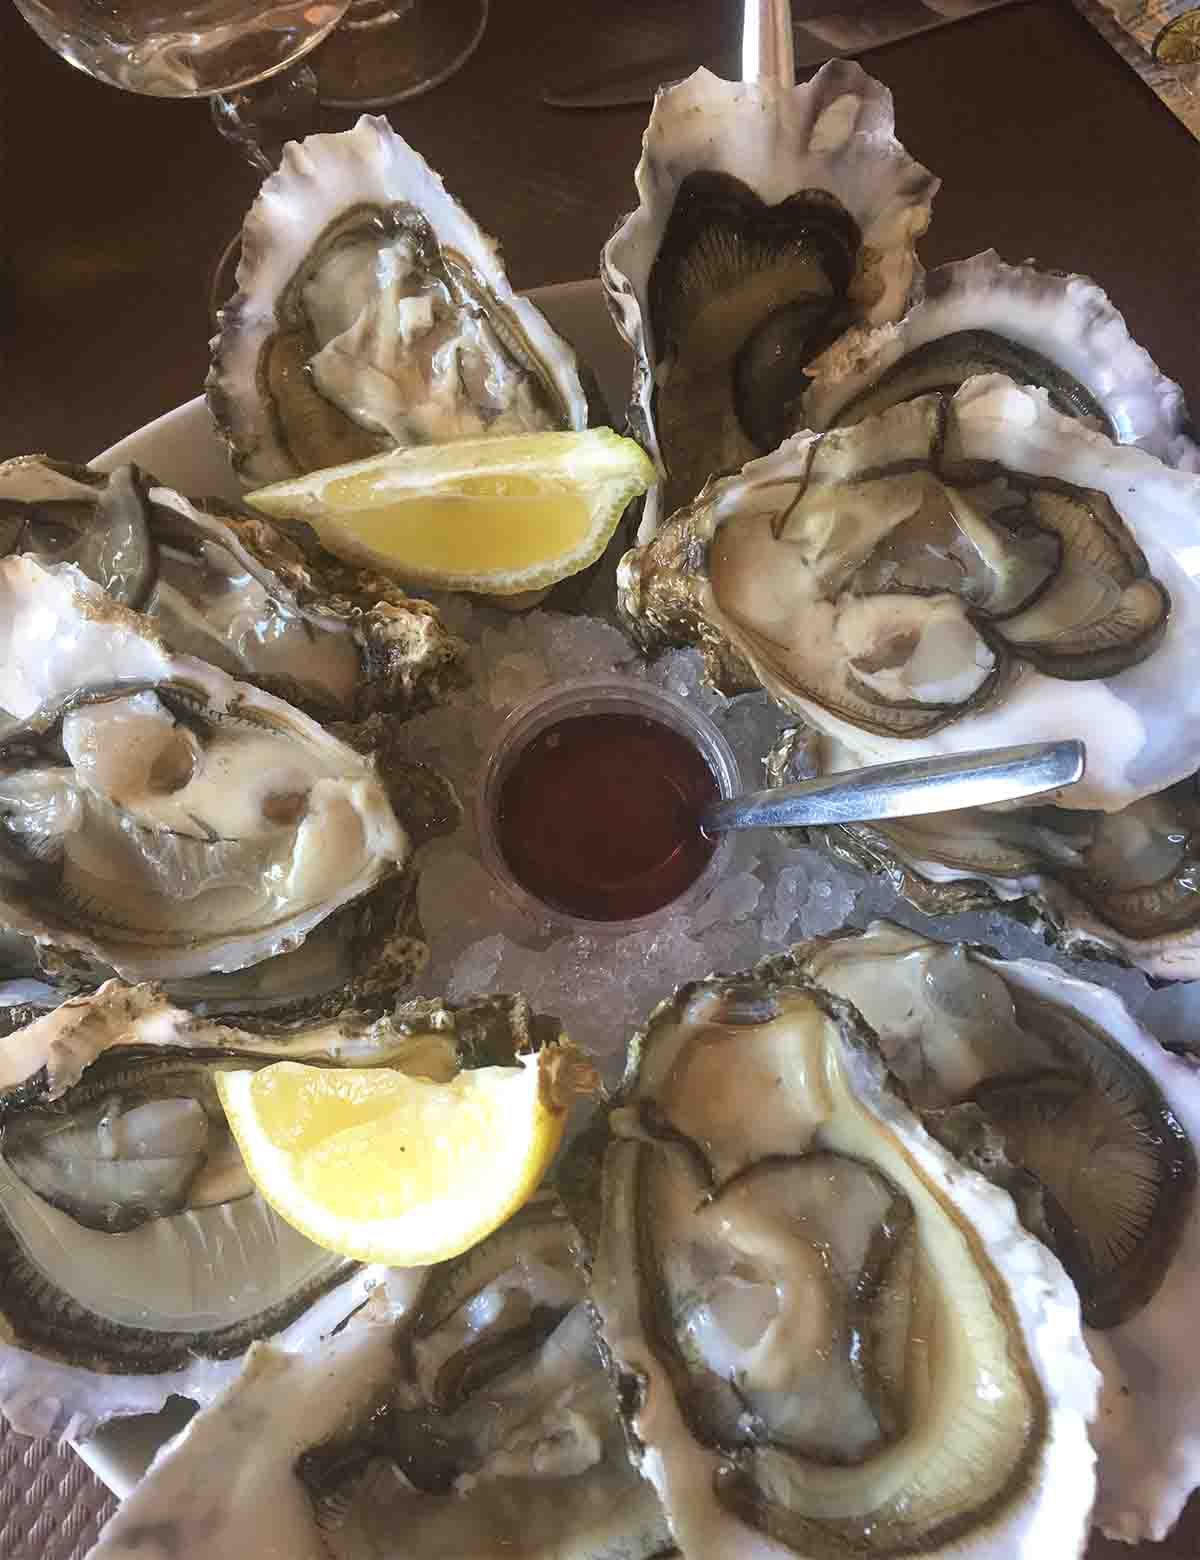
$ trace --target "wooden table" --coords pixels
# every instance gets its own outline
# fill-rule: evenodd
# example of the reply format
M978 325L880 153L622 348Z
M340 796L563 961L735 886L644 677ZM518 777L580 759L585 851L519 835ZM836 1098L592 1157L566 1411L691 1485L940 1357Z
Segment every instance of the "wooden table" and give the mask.
M7 337L0 387L0 456L38 450L80 461L200 390L206 367L206 291L212 263L253 197L257 179L211 127L206 105L141 99L103 87L64 64L0 1L0 52L6 80L8 164L0 219L11 254L0 274L0 329ZM1195 219L1200 203L1200 147L1065 0L1032 0L869 54L864 64L895 92L899 136L944 182L921 254L928 266L994 245L1005 258L1090 273L1111 293L1139 340L1200 408L1200 269ZM491 18L479 51L448 84L390 113L395 126L425 154L483 226L503 239L513 284L523 288L595 274L600 246L633 201L632 178L647 109L559 112L540 103L543 83L692 46L697 61L732 60L741 4L723 0L493 0ZM1168 1544L1135 1550L1096 1541L1090 1560L1193 1560L1200 1551L1200 1505L1196 1502Z

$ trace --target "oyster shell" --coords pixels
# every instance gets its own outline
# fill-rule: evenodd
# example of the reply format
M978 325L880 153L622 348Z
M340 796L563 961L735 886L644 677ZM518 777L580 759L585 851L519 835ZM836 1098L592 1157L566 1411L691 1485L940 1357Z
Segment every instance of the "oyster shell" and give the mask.
M234 468L248 485L270 482L399 447L472 435L586 427L589 407L573 353L531 302L512 293L496 246L447 192L440 178L380 117L363 116L349 133L313 135L285 147L280 168L265 180L244 224L236 295L222 312L207 384L209 407L230 448Z
M1200 907L1195 890L1200 836L1200 777L1195 776L1111 813L1042 805L955 810L932 816L808 829L803 832L841 857L882 876L914 906L933 917L978 909L1006 908L1023 919L1042 918L1058 945L1085 955L1106 954L1139 966L1156 979L1174 980L1200 978ZM857 766L863 760L803 722L786 731L768 760L769 782L777 785Z
M0 463L0 551L27 553L44 563L73 562L120 604L153 617L156 629L176 654L193 655L321 715L357 722L378 711L406 714L438 702L459 678L466 645L447 632L434 605L406 596L393 582L333 558L301 527L285 532L263 519L216 501L197 503L128 465L104 475L35 455Z
M813 381L803 394L797 427L821 429L852 424L929 390L951 391L978 374L1000 372L1017 382L1044 387L1055 410L1082 420L1118 442L1135 444L1170 465L1200 470L1200 452L1186 431L1187 419L1181 388L1161 373L1146 352L1130 336L1124 320L1100 287L1088 277L1041 270L1031 262L1012 267L991 250L933 270L923 277L920 298L898 324L850 330L809 368Z
M924 395L847 429L797 435L735 477L715 482L652 542L626 555L619 569L619 603L643 646L698 642L711 680L727 694L759 687L869 762L1077 735L1088 743L1088 775L1060 799L1068 807L1114 810L1184 779L1198 767L1190 660L1200 621L1200 478L1165 467L1139 450L1119 446L1053 411L1044 392L985 375L968 381L952 398Z
M631 431L656 461L664 487L647 495L639 537L652 537L665 517L693 498L711 473L731 470L772 449L791 428L807 362L851 324L879 324L901 316L918 270L913 243L926 228L939 180L909 157L895 138L891 93L850 61L830 61L807 84L786 89L768 81L725 82L703 69L656 96L635 177L640 203L602 251L601 276L613 318L635 355Z
M411 985L427 963L429 951L418 913L416 869L407 869L328 917L297 947L233 971L214 970L162 982L171 999L205 1015L259 1014L275 1023L334 1014L351 1004L363 1009L384 1007L395 992ZM115 974L111 966L67 948L6 931L0 934L0 970L7 977L0 989L0 1032L9 1032L73 995L88 994Z
M1200 1142L1200 1063L1169 1054L1137 1024L1115 994L1040 963L992 958L964 945L940 945L895 926L877 924L866 932L792 950L802 970L828 990L851 1001L876 1031L884 1056L933 1135L965 1161L1013 1190L1025 1224L1056 1252L1081 1292L1087 1346L1104 1376L1101 1411L1091 1433L1099 1455L1096 1520L1105 1533L1129 1542L1163 1538L1200 1482L1200 1370L1191 1342L1196 1288L1200 1278L1200 1199L1197 1194L1197 1146Z
M689 1557L1080 1553L1093 1494L1093 1454L1086 1438L1098 1380L1081 1343L1077 1296L1053 1255L1019 1228L1011 1199L954 1162L892 1093L871 1036L851 1009L817 990L783 957L744 974L686 985L634 1043L603 1164L603 1219L592 1268L592 1293L633 1432L635 1462L656 1485L681 1551Z
M286 1347L306 1347L347 1317L381 1275L312 1244L277 1216L250 1182L215 1095L213 1072L291 1059L336 1066L390 1066L444 1081L464 1066L511 1063L517 1052L557 1038L557 1025L533 1017L523 999L496 997L454 1009L428 1001L402 1005L379 1019L349 1011L316 1023L231 1028L174 1007L157 987L112 981L87 998L73 999L7 1038L0 1066L0 1403L14 1425L31 1433L85 1436L112 1416L155 1410L172 1392L205 1401L236 1372L236 1362L255 1339L278 1336Z
M628 1464L615 1402L583 1302L583 1283L572 1261L573 1230L551 1202L534 1201L466 1258L431 1270L420 1300L397 1325L387 1306L370 1303L335 1337L304 1356L257 1344L236 1383L159 1456L146 1478L106 1528L90 1560L115 1560L137 1554L149 1529L165 1548L204 1560L277 1551L294 1560L365 1560L369 1557L440 1555L489 1560L517 1553L538 1560L638 1560L669 1551L669 1538L654 1492ZM215 1507L207 1470L238 1467L236 1486Z
M8 928L102 961L130 979L178 977L239 968L298 945L325 918L407 867L412 847L370 762L291 706L196 659L171 656L145 619L117 605L71 564L46 569L29 557L0 559L0 753L0 812L4 822L0 920Z

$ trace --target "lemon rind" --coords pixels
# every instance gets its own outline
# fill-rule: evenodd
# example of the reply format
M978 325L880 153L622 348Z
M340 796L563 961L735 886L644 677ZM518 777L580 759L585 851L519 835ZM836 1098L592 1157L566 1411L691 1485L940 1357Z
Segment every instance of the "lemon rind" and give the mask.
M521 1207L536 1189L561 1139L566 1113L548 1108L542 1098L539 1058L521 1058L526 1065L524 1100L508 1117L514 1128L521 1120L533 1123L527 1135L518 1134L519 1152L499 1158L485 1185L464 1186L453 1196L423 1203L386 1219L353 1222L330 1212L328 1205L301 1189L293 1172L295 1156L272 1144L255 1125L255 1113L249 1099L253 1070L225 1072L218 1076L217 1086L226 1117L255 1186L278 1215L319 1246L355 1260L399 1267L425 1266L454 1257L476 1245ZM478 1193L497 1187L497 1196L486 1202ZM470 1207L470 1217L456 1217L455 1209Z

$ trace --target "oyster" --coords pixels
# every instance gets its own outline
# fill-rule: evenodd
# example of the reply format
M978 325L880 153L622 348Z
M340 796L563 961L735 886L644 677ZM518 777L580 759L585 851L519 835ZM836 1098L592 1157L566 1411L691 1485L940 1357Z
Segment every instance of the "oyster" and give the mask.
M0 924L102 961L130 979L177 977L239 968L300 944L307 934L335 911L407 868L411 841L395 816L372 763L291 706L192 658L171 656L145 619L118 605L70 564L46 569L28 556L0 559L0 819Z
M1032 262L1011 267L990 250L925 274L919 299L898 324L850 330L810 368L813 382L803 395L797 427L821 429L854 423L929 390L952 391L972 376L999 371L1019 383L1044 387L1055 410L1082 420L1120 443L1136 444L1168 464L1200 470L1200 452L1186 430L1187 418L1181 388L1161 374L1147 353L1131 339L1124 320L1099 286L1087 277L1040 270Z
M641 203L602 251L601 276L613 318L635 355L631 431L656 461L664 486L647 495L640 536L647 540L666 516L693 498L711 473L732 470L774 447L793 426L807 362L852 324L876 325L901 316L917 270L913 243L926 228L938 181L895 141L891 93L850 61L824 65L808 84L785 89L769 81L725 82L702 69L656 97L635 178Z
M371 1302L337 1336L303 1357L260 1344L249 1355L242 1376L166 1450L105 1530L90 1560L115 1560L138 1553L149 1530L163 1547L202 1560L279 1551L293 1560L360 1560L441 1555L482 1560L516 1554L548 1560L639 1560L669 1552L669 1537L653 1490L629 1467L614 1399L583 1301L583 1284L572 1259L574 1233L553 1202L534 1201L466 1258L432 1269L418 1303L397 1325L386 1306ZM237 1484L216 1504L207 1470L237 1467Z
M429 951L418 913L416 871L407 869L328 917L298 946L233 971L214 970L162 982L172 999L202 1014L231 1016L254 1013L278 1022L336 1014L345 1007L382 1008L396 991L411 985L427 963ZM0 970L6 978L0 988L0 1032L10 1031L70 996L89 993L116 974L112 967L72 949L6 931L0 935Z
M10 929L99 959L133 980L237 969L298 945L325 917L406 868L412 849L370 762L296 709L199 661L170 655L144 619L121 607L70 564L46 569L27 556L0 559L0 751L0 815L3 819L0 921Z
M658 1489L680 1550L692 1560L726 1556L1078 1554L1095 1488L1086 1424L1093 1411L1097 1379L1082 1347L1077 1296L1054 1256L1020 1229L1010 1198L954 1163L891 1091L871 1035L851 1009L817 990L783 957L742 975L694 983L660 1008L634 1045L603 1161L603 1218L592 1269L592 1295L630 1417L637 1463Z
M877 1033L884 1056L931 1132L961 1159L1012 1190L1024 1221L1060 1257L1080 1292L1086 1342L1104 1377L1101 1412L1091 1432L1099 1455L1097 1521L1106 1534L1131 1542L1163 1538L1200 1480L1200 1372L1192 1339L1195 1293L1200 1279L1200 1200L1197 1193L1197 1146L1200 1142L1200 1063L1168 1054L1137 1024L1115 994L1036 962L994 959L973 948L936 944L898 927L878 923L867 932L792 950L802 969L826 989L851 1001Z
M31 455L0 463L0 551L28 553L46 565L71 561L121 605L146 613L173 652L197 657L321 715L357 722L380 710L405 714L439 701L459 677L465 646L445 630L435 606L403 594L393 582L335 559L303 527L284 532L269 522L226 504L194 502L129 465L105 475Z
M1044 392L987 375L969 381L952 397L924 395L846 429L798 435L733 478L715 482L652 542L626 555L618 571L620 604L643 646L697 642L711 680L727 694L760 686L867 762L1076 735L1088 743L1088 775L1061 798L1064 806L1113 810L1187 778L1200 758L1195 732L1200 690L1190 672L1193 639L1200 625L1200 478L1169 469L1139 450L1119 446L1053 411Z
M803 832L839 856L883 876L918 909L935 916L1000 906L1024 918L1041 917L1060 946L1088 955L1103 952L1138 965L1156 979L1200 978L1200 905L1196 891L1200 852L1200 777L1194 777L1109 813L1042 804L956 810L930 816L809 829ZM784 784L858 765L861 758L802 722L786 731L767 762L771 784Z
M111 982L89 997L70 1001L6 1038L0 1071L0 1404L14 1425L31 1433L85 1436L110 1417L157 1409L171 1392L204 1400L235 1373L237 1360L253 1340L278 1335L286 1346L305 1347L346 1318L381 1275L314 1245L278 1217L252 1186L216 1097L213 1073L288 1059L338 1066L389 1066L445 1081L464 1066L511 1063L517 1052L557 1039L557 1025L533 1017L523 999L492 997L456 1010L429 1001L401 1005L381 1019L350 1012L317 1023L230 1028L172 1006L157 987Z
M244 225L236 295L222 312L207 385L209 407L230 448L234 468L248 485L266 483L401 447L474 435L586 427L589 407L573 353L531 302L512 293L496 247L446 191L440 178L380 117L363 116L349 133L316 135L285 147L280 169L265 180Z

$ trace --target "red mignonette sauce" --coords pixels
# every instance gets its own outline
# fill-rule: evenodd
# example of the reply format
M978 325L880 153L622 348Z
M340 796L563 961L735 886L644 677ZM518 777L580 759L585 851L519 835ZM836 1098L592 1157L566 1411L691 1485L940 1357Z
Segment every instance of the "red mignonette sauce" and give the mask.
M716 842L702 833L699 820L703 807L721 794L709 762L688 737L667 724L640 714L599 711L566 716L536 733L512 761L500 782L496 818L496 842L509 870L525 890L556 910L593 921L620 921L648 915L681 896L701 874L716 850Z

